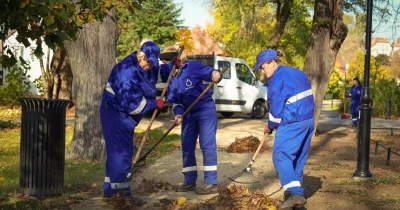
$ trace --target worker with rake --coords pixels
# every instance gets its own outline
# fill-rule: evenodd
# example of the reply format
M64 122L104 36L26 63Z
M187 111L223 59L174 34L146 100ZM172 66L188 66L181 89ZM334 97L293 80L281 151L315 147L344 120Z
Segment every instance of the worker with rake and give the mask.
M162 109L164 105L163 99L156 99L156 78L154 74L154 68L158 68L159 64L158 59L160 52L159 46L153 42L149 41L144 43L139 51L135 51L113 67L101 99L100 114L103 132L106 148L106 163L105 180L103 185L104 195L105 198L110 198L114 196L118 193L122 193L127 199L132 198L130 187L131 182L125 180L129 175L132 164L132 158L135 151L134 142L132 141L135 127L137 126L145 113L156 108ZM140 205L139 200L134 200L135 204Z
M183 167L182 172L185 180L176 187L176 192L181 192L194 191L198 194L203 195L217 193L217 151L216 142L217 120L217 114L215 104L212 95L212 89L206 89L213 82L219 82L221 78L220 71L196 61L189 61L182 66L179 74L172 79L168 93L168 101L173 104L173 111L175 115L175 122L177 125L181 124L181 139L183 158ZM204 183L201 187L196 187L196 183L198 176L195 152L198 137L203 156Z
M276 130L272 156L275 169L277 171L284 193L284 200L278 205L278 209L291 209L294 207L300 207L305 205L307 201L304 195L304 188L302 187L303 177L303 171L309 152L310 143L314 130L314 99L310 83L305 73L298 69L287 66L281 65L278 57L283 56L283 53L274 49L268 49L259 53L256 58L256 65L254 70L261 69L268 79L266 84L270 109L268 122L264 129L264 134L271 134L273 130Z

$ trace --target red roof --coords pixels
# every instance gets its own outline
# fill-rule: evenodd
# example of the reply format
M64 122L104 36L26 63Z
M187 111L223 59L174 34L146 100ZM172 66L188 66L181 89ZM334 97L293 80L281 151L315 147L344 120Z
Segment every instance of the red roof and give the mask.
M389 43L389 42L386 38L378 37L377 38L373 38L371 41L371 46L373 46L378 43Z
M191 37L193 48L192 50L186 51L185 49L185 54L188 55L201 55L212 54L213 52L217 54L220 54L225 53L224 52L220 46L212 37L207 34L205 30L200 27L200 26L197 25L191 29Z
M394 47L400 47L400 38L398 38L394 44Z

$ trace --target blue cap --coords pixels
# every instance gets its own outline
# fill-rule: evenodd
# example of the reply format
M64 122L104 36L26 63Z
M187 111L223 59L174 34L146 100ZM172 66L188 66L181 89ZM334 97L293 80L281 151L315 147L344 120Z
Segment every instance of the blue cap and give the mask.
M159 63L158 58L160 54L160 50L159 46L155 43L151 41L146 41L141 47L141 51L146 54L147 59L149 63L153 66L159 66Z
M278 58L277 51L276 51L272 49L268 49L259 53L256 58L256 64L254 68L254 71L260 70L259 69L264 62L276 59Z

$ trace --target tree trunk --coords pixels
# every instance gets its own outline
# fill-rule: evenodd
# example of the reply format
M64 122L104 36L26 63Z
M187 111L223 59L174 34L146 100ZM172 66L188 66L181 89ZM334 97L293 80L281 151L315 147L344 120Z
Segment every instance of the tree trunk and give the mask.
M288 21L290 16L291 10L293 4L293 0L286 0L282 1L277 1L276 20L276 24L271 33L269 39L269 46L272 47L278 47L278 44L282 37L284 32L285 27Z
M52 60L51 65L51 69L55 72L54 81L53 93L52 94L54 99L63 99L72 100L72 86L73 76L71 68L70 62L65 49L61 49L60 47L56 47ZM71 103L70 103L68 107L71 108L75 104Z
M77 35L78 39L74 42L70 41L65 43L69 59L70 58L72 70L74 77L75 99L75 125L73 138L68 153L72 158L80 159L101 160L105 158L105 148L100 119L99 109L102 91L105 86L110 72L115 62L116 56L116 43L118 30L115 15L115 11L112 11L112 16L107 16L103 22L88 23L84 25Z
M315 98L315 128L317 128L319 118L322 108L323 99L327 89L330 77L333 71L338 51L340 47L347 35L348 30L346 26L343 22L342 1L340 0L316 0L315 3L312 30L306 55L304 67L303 69L308 76L312 86L312 90Z

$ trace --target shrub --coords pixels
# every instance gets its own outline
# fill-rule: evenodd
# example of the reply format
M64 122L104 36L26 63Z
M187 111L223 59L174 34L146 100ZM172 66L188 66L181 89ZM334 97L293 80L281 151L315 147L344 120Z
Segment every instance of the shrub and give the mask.
M13 106L18 103L17 102L17 98L29 95L29 91L31 87L30 84L29 80L28 80L30 77L27 73L30 67L28 64L23 64L19 67L17 66L13 66L8 72L5 77L5 82L6 86L0 86L0 105L8 105Z

